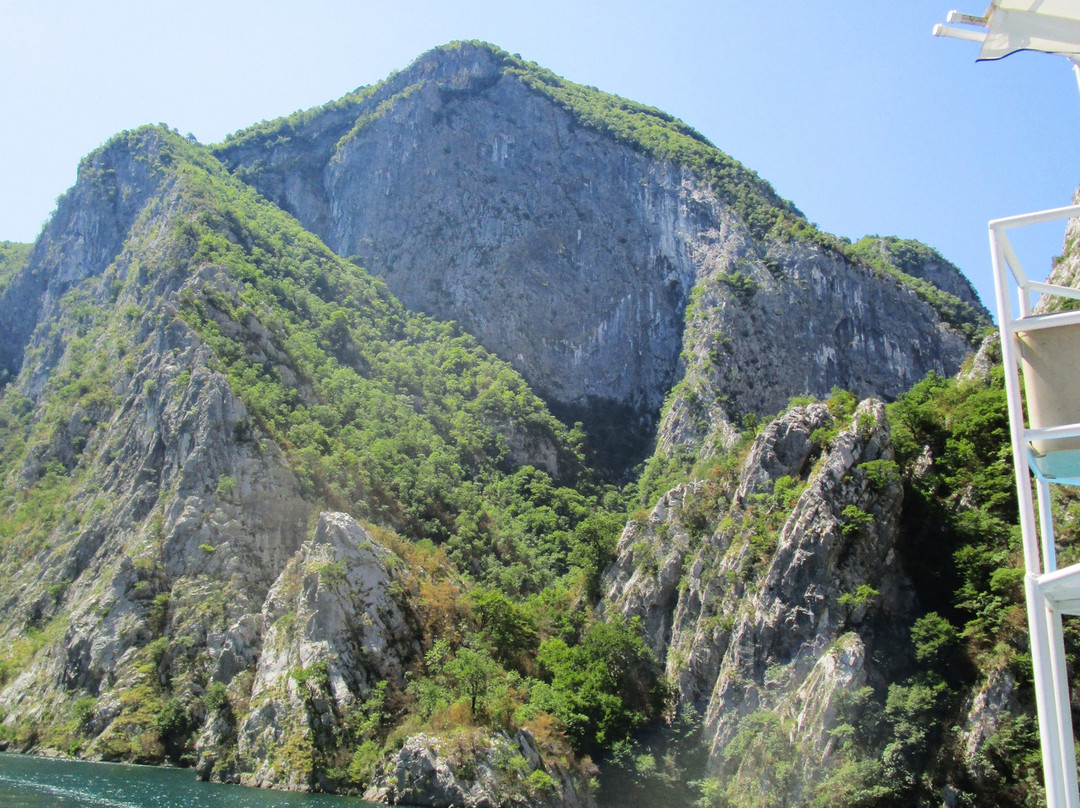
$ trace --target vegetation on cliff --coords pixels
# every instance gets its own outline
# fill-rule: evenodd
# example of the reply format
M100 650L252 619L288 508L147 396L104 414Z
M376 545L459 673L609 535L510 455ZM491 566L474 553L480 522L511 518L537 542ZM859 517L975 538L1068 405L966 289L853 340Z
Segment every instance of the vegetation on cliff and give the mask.
M220 155L252 151L250 162L238 168L239 175L250 179L258 174L272 149L289 146L298 171L311 171L314 164L303 162L322 150L333 153L429 81L447 77L439 75L440 65L460 60L460 69L468 74L474 60L490 63L497 76L517 81L567 112L579 126L595 131L654 160L686 168L734 210L754 238L762 242L797 240L854 263L867 266L912 290L959 331L973 337L989 324L975 307L902 267L904 255L885 260L861 241L856 244L823 231L806 219L793 203L779 196L767 181L710 142L703 135L669 113L561 77L545 68L483 41L456 41L423 54L409 67L378 83L358 89L321 107L260 123L231 135L214 150ZM446 94L483 92L497 79L475 79L458 90L453 83L442 86ZM908 253L919 244L902 242ZM297 143L309 151L301 159Z
M872 486L883 487L898 479L904 488L896 551L914 597L907 627L880 611L881 591L867 583L840 598L841 606L865 616L878 643L872 654L891 678L870 677L863 685L842 690L829 735L827 772L805 767L805 743L786 710L750 712L710 767L697 724L672 724L663 739L643 737L622 755L617 781L654 801L695 802L704 808L748 808L768 805L847 806L901 806L934 801L947 789L961 804L1032 805L1042 798L1041 774L1023 596L1023 572L1001 366L949 380L933 373L886 409L895 460L877 460L860 466ZM660 525L665 541L653 549L641 539L632 548L634 566L661 575L682 541L692 549L705 537L737 527L737 489L750 437L761 428L752 423L741 444L720 456L653 458L639 482L641 502L651 506L660 493L681 482L684 499ZM777 538L803 489L798 478L777 479L773 493L752 496L754 524L744 603L763 583L758 577L777 548ZM1056 491L1059 551L1067 562L1075 553L1075 495ZM882 528L871 515L850 506L843 511L841 533L852 536ZM838 389L827 406L837 420L850 416L855 397ZM714 620L721 631L733 629L742 616L717 603ZM675 646L668 650L668 672L686 664ZM815 443L835 439L835 426L815 431ZM783 667L764 676L774 689L783 681ZM677 590L696 586L691 572L684 571ZM686 571L700 564L691 552L681 564ZM1068 635L1070 660L1075 652L1075 636Z
M718 808L776 805L889 806L931 802L949 787L959 804L1032 805L1040 795L1022 604L1022 581L1000 368L959 381L932 374L886 408L837 388L823 404L796 398L800 462L758 491L749 457L771 422L748 413L727 442L657 452L623 489L601 483L584 458L582 427L560 423L516 371L457 325L408 311L379 280L339 255L219 163L213 152L162 128L149 127L120 135L86 160L46 239L51 256L74 255L99 232L63 231L63 211L90 199L146 201L122 223L118 252L53 296L26 344L22 371L0 387L0 684L0 741L18 750L48 747L76 755L199 766L200 776L301 788L359 791L388 776L394 757L419 736L436 737L458 773L474 774L493 759L521 798L544 804L562 771L585 783L598 774L609 803L689 801ZM673 681L691 656L738 645L737 627L751 625L771 564L802 520L820 518L822 535L838 547L835 567L803 588L817 597L898 512L896 550L904 580L866 582L829 595L841 634L819 656L830 665L868 644L878 672L828 706L836 720L827 740L833 770L814 770L793 716L750 708L719 743L716 718L698 712L710 693L677 699L702 684ZM809 241L913 289L969 337L987 325L977 309L918 276L915 265L929 258L917 245L893 241L890 255L821 234L765 183L670 115L576 84L490 46L459 42L444 50L481 47L512 76L569 112L579 123L657 159L687 166L738 212L749 230L768 239ZM387 595L348 619L393 612L407 628L393 654L400 671L357 685L281 640L281 669L263 692L254 684L270 637L312 640L300 615L364 576L341 561L303 553L324 509L353 517L380 547ZM618 560L676 593L703 593L693 618L710 648L668 648L664 631L612 610L601 585L618 556L621 535L630 547ZM317 123L347 138L372 100L392 104L417 83L404 73L315 111L260 125L229 140L229 148L303 137ZM751 662L727 682L776 693L795 665ZM10 282L27 268L29 245L0 244L0 307L15 308ZM880 607L886 585L907 591L910 625L896 625ZM733 271L719 276L733 307L758 294L754 278ZM975 696L996 687L1008 692L996 714L973 718ZM522 731L544 760L527 762L508 741ZM1075 499L1057 502L1064 524L1074 525ZM1060 533L1066 560L1074 553L1075 529ZM682 384L668 402L698 394ZM361 654L365 675L379 668Z
M883 239L875 236L867 236L845 248L845 254L850 258L867 264L876 270L897 280L911 289L939 312L945 321L972 338L985 333L993 326L986 313L954 294L942 289L920 276L920 269L928 264L944 263L944 259L930 247L919 242L891 237Z
M410 591L423 627L411 685L387 693L387 706L361 730L344 732L330 745L356 743L357 765L335 768L328 753L318 783L360 787L374 741L401 744L407 731L533 726L548 747L565 756L602 748L657 717L664 691L635 625L597 620L590 605L596 579L613 552L621 494L591 484L573 432L556 421L516 373L453 326L407 312L370 275L332 253L287 216L228 175L205 150L165 130L149 128L119 136L86 161L80 182L105 186L118 181L104 166L119 155L148 164L166 191L143 211L137 231L116 263L67 292L41 350L28 354L25 373L4 388L0 404L0 545L5 591L15 592L29 567L51 582L41 597L5 612L3 631L16 640L0 656L0 686L10 684L50 654L88 589L95 564L83 558L73 570L69 559L124 505L101 481L110 478L132 432L116 428L135 401L171 408L182 401L200 373L198 366L175 367L164 381L144 373L165 327L180 333L185 325L211 351L210 370L222 375L247 411L231 439L264 455L280 447L305 499L359 516L416 571ZM147 762L169 759L190 764L199 725L224 711L241 722L246 698L240 680L213 680L205 648L191 645L192 632L227 629L228 606L185 608L169 552L168 491L150 489L148 505L135 513L138 545L112 548L136 556L139 631L126 640L131 652L110 676L123 682L119 717L103 718L105 681L88 692L74 688L51 720L13 714L3 725L4 739L19 748L37 745ZM240 493L236 475L221 474L209 495L227 503ZM203 543L195 555L210 560L225 551ZM319 676L297 674L317 693ZM194 577L216 588L210 573Z
M6 241L0 241L0 295L15 274L25 263L33 245Z

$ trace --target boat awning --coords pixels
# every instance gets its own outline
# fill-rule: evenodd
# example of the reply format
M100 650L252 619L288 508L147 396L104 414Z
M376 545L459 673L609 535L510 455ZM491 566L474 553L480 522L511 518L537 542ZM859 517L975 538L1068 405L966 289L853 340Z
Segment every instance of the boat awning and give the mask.
M958 28L950 25L935 25L934 36L944 36L979 42L982 46L977 61L997 60L1016 52L1026 50L1067 56L1075 62L1080 61L1080 0L994 0L983 17L952 11L948 13L947 22L970 26Z
M978 59L982 61L999 59L1019 51L1028 50L1070 56L1080 56L1080 0L995 0L985 14L988 29Z

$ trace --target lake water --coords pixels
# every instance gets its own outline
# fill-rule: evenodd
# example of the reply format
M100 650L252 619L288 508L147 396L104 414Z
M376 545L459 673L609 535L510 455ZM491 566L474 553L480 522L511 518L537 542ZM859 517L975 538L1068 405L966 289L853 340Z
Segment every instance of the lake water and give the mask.
M356 798L288 793L198 782L191 770L48 759L22 755L0 754L0 805L4 808L173 808L180 806L187 808L377 808L373 804Z

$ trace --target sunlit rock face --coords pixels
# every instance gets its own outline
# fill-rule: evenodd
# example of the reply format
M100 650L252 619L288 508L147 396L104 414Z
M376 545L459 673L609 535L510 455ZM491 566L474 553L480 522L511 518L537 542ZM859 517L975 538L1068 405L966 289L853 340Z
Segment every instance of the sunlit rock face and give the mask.
M896 555L903 490L894 465L890 433L882 403L869 399L841 423L821 404L794 408L761 430L741 467L728 477L678 486L663 497L648 517L629 523L620 538L616 560L604 575L604 611L641 620L649 644L675 689L680 704L701 714L711 770L752 782L769 784L768 758L758 744L769 744L766 724L781 721L793 760L802 761L784 782L767 785L789 791L793 801L814 789L837 749L833 731L844 720L839 707L863 685L888 682L893 671L879 660L904 642L898 631L914 606L908 582ZM728 750L738 736L753 752L733 758Z
M488 348L512 363L560 414L635 443L625 459L639 459L669 389L686 373L721 384L724 401L702 403L727 420L778 411L793 394L827 394L834 384L867 395L895 396L931 369L953 374L968 349L967 342L909 289L831 250L778 233L754 238L745 220L694 172L650 155L590 126L522 81L502 53L483 46L465 44L427 54L356 103L328 105L291 126L288 135L249 136L220 146L218 155L248 181L295 216L341 255L349 256L383 278L408 307L458 321ZM957 287L970 285L944 261L937 274ZM701 431L682 423L679 435ZM692 293L696 296L690 321L686 316Z

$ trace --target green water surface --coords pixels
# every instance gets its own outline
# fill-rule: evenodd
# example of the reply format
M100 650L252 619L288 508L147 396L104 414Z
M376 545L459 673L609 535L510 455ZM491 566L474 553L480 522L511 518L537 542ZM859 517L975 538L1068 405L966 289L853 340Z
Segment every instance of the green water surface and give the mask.
M0 805L4 808L337 808L377 808L373 804L356 798L279 792L198 782L191 770L49 759L22 755L0 754Z

